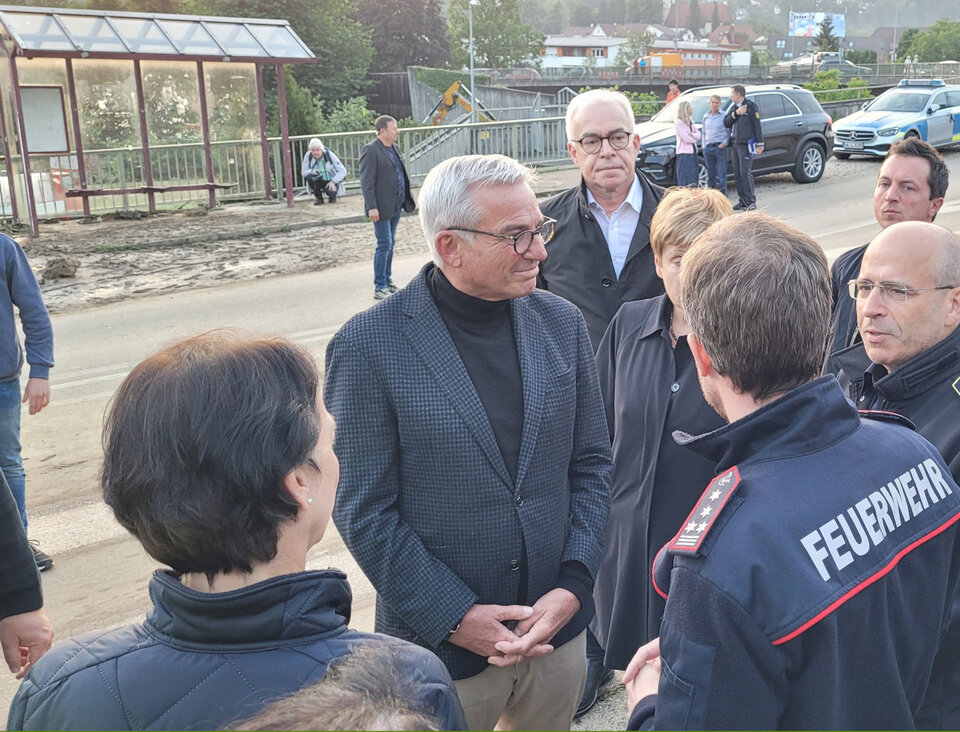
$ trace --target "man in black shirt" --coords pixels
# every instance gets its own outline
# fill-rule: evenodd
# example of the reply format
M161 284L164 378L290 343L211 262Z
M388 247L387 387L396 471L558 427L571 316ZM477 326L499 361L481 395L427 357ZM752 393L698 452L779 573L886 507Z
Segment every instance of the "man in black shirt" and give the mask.
M732 85L730 92L730 99L733 104L724 119L724 125L731 129L733 164L739 202L734 206L734 210L754 210L756 203L752 165L754 156L762 154L764 147L763 134L759 110L754 102L746 98L746 92L743 84Z
M345 543L378 592L376 629L433 649L451 671L470 729L568 729L585 682L585 629L593 614L592 586L601 557L612 467L595 363L585 321L575 306L555 295L535 289L537 273L556 222L543 216L528 183L530 170L508 158L498 155L451 158L430 171L420 192L421 224L434 258L406 288L379 305L351 319L332 340L327 350L325 400L337 423L336 449L342 468L334 519Z

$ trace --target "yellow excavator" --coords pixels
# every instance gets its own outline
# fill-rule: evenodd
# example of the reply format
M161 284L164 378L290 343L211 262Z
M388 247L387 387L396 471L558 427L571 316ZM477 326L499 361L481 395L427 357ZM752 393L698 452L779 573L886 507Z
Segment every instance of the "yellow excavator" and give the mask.
M488 122L495 121L494 117L479 103L475 102L474 98L470 90L460 81L456 81L448 87L442 95L433 109L424 121L425 125L429 120L432 125L441 125L448 114L458 105L469 114L473 109L472 103L476 103L477 116L478 120Z

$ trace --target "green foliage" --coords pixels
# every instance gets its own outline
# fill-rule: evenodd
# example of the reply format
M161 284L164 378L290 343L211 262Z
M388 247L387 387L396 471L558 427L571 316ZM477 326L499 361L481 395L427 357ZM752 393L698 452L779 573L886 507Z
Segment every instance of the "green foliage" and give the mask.
M832 19L828 14L819 25L818 33L814 40L819 51L837 51L839 48L839 39L834 35Z
M631 65L634 60L646 55L647 48L653 42L654 38L649 34L646 33L629 37L626 43L620 46L619 50L614 62L615 66L625 67Z
M419 67L415 67L410 70L416 80L440 93L444 91L457 81L469 85L469 73L465 71L454 71ZM491 80L489 74L475 73L474 78L477 85L490 84Z
M711 29L714 29L720 25L719 12L718 10L719 4L718 2L712 2L713 8L711 22Z
M596 9L578 0L570 9L570 20L572 25L577 26L587 26L596 22L597 18L597 14Z
M873 50L849 50L844 53L845 58L855 64L877 64L877 52Z
M914 40L921 31L917 28L907 28L898 37L896 49L896 57L898 61L905 61L908 54L912 57L914 51L910 49Z
M476 67L505 68L531 63L538 58L543 45L544 35L521 21L517 0L484 0L478 5L473 7L473 29ZM451 0L449 7L449 30L452 65L465 67L469 65L467 0Z
M621 89L618 84L608 88L613 91L618 91L625 95L630 101L635 116L655 114L663 105L655 93L638 92ZM578 94L588 91L596 87L582 87L578 90Z
M443 66L447 64L450 55L446 21L442 13L439 0L359 0L358 18L370 36L375 53L370 69L381 72L404 71L409 66L417 65L432 66Z
M651 23L658 24L663 22L664 18L663 6L660 0L626 0L626 22L631 23Z
M687 25L688 28L698 34L702 24L700 14L700 9L698 0L689 0L689 5Z
M752 66L760 66L764 67L775 66L777 62L777 58L767 49L763 48L751 49L750 55Z
M366 107L366 99L362 97L354 97L338 103L333 106L329 113L324 112L322 105L318 105L315 115L316 122L314 132L323 134L369 130L373 129L373 124L376 114Z
M816 72L812 81L803 84L804 88L813 91L819 102L839 101L853 99L870 99L874 95L868 90L869 84L865 79L850 79L845 88L841 88L840 82L841 72L835 69L830 71Z
M313 96L309 89L302 87L288 70L285 76L286 82L285 86L287 107L288 127L290 136L313 134L316 130L317 123L316 116L316 108ZM279 111L277 103L271 103L268 112L270 135L277 136L281 134Z
M198 83L195 65L184 64L154 64L143 63L142 70L145 110L150 143L155 145L197 142L203 140L199 110Z
M909 45L901 56L901 47L903 43L903 37L899 40L897 48L898 54L898 59L905 59L906 54L917 55L920 62L926 63L947 60L960 60L960 22L945 20L936 21L927 32L918 31L911 36ZM908 35L909 30L903 34Z

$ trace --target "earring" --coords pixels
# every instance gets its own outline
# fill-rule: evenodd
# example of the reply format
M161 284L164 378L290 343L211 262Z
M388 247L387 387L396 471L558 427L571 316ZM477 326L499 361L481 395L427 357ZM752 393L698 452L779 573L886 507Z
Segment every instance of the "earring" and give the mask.
M307 502L308 504L312 504L313 503L313 499L312 498L308 498Z

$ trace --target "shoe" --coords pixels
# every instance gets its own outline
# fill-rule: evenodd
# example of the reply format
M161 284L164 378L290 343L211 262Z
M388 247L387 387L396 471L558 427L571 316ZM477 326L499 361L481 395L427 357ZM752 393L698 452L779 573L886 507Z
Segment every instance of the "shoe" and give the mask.
M315 206L318 206L323 205L324 202L321 200L316 200L314 203Z
M752 211L757 209L756 204L750 204L743 209L745 211Z
M575 721L587 713L597 703L600 689L612 679L613 674L612 670L604 668L602 659L593 659L587 658L587 675L584 690L578 707L574 715Z
M54 563L51 557L39 549L38 543L33 539L30 544L38 571L42 572L51 568Z
M734 211L744 210L746 207L742 202L738 202L737 204L732 207Z
M391 280L387 285L386 289L392 294L397 292L399 289L397 285L395 285Z
M392 294L390 290L386 288L382 288L380 289L376 289L374 295L374 300L383 300L387 298Z

